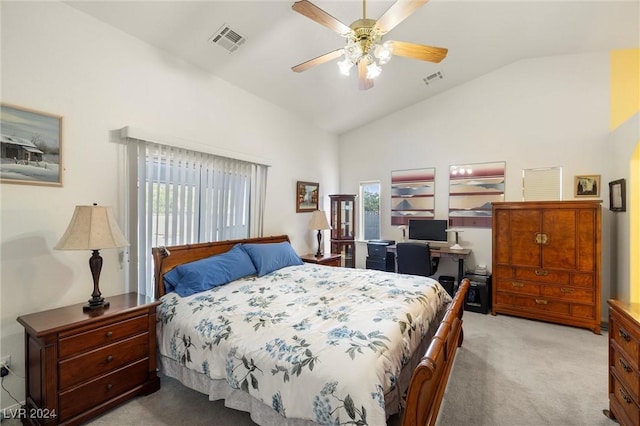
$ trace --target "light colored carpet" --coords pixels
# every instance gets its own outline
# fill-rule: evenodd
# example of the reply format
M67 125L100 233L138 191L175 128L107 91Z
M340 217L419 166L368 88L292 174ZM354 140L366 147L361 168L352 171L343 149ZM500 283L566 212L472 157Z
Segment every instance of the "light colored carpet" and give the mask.
M603 415L602 410L608 408L608 337L606 332L598 336L587 330L522 319L503 315L495 316L464 312L464 342L457 355L438 420L438 426L492 425L525 426L553 425L564 426L616 426L614 422ZM225 408L222 401L210 402L206 396L186 388L173 379L162 377L162 389L151 395L137 398L90 422L91 426L106 425L225 425L243 426L254 425L247 413ZM389 421L389 426L398 426L401 422L400 416L393 416Z

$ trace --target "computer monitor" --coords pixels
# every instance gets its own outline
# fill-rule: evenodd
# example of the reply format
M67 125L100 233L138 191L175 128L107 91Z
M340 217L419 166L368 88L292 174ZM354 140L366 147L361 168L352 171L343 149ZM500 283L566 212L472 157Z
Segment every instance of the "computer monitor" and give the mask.
M424 219L410 219L408 228L409 232L409 239L414 240L423 240L437 242L448 242L448 236L446 231L448 224L448 220Z

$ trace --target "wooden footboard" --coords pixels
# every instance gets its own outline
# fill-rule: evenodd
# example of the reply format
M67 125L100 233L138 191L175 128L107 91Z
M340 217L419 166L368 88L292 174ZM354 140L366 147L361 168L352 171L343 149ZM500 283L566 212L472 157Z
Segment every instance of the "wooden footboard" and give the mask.
M457 349L463 342L462 319L464 308L464 300L470 284L468 279L464 279L457 292L423 358L414 371L407 392L406 406L403 417L402 426L422 426L435 424Z

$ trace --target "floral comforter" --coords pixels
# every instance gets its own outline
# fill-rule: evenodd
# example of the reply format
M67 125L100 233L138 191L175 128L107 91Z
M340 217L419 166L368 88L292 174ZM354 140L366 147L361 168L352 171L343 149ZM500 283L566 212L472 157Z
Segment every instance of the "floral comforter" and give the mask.
M394 387L400 371L422 339L441 306L452 299L436 281L428 278L370 270L339 268L311 264L283 268L262 277L250 276L213 289L183 298L174 293L164 295L158 313L159 350L161 354L213 379L225 379L231 387L244 390L286 417L312 420L322 425L357 424L381 425L386 423L384 394Z

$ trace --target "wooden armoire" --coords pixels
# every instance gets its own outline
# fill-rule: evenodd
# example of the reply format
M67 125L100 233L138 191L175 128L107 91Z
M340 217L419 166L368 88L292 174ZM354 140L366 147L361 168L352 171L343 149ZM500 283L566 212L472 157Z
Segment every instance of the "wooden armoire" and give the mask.
M601 308L600 260L601 256L601 200L583 201L507 202L493 204L492 211L493 244L492 269L494 281L492 288L492 314L506 314L591 329L595 334L600 334Z

